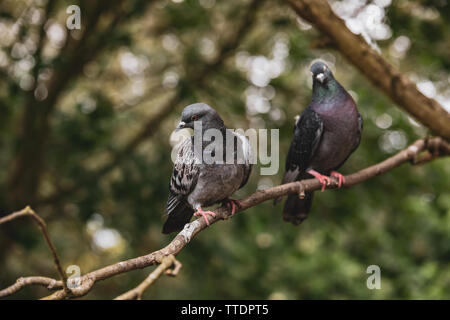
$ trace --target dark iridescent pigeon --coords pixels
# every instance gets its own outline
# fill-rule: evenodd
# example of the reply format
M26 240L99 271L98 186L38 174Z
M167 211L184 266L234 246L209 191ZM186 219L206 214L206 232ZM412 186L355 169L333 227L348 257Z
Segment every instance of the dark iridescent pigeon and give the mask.
M184 225L189 222L192 216L203 216L209 226L207 215L215 216L214 211L203 211L202 207L207 207L221 202L229 206L234 214L239 202L228 198L235 192L246 184L251 172L251 161L252 151L246 136L233 132L226 128L223 121L214 109L203 103L197 103L188 106L183 110L181 121L176 130L187 128L194 128L194 135L184 140L181 144L178 152L169 186L169 195L166 207L168 217L161 231L165 234L182 230ZM208 129L216 129L215 132L220 132L223 138L223 158L218 156L215 162L206 159L209 154L213 160L216 151L210 141L202 141L201 138ZM235 142L228 148L225 139L230 138ZM203 125L201 131L194 127L194 123ZM200 142L198 151L194 142L197 138Z
M329 176L336 177L340 188L345 182L344 177L336 171L356 149L360 143L363 123L354 101L350 95L335 79L328 66L322 62L317 62L312 65L310 70L313 75L313 93L311 102L296 121L294 128L294 135L286 161L286 170L282 184L315 177L322 183L322 192L331 180ZM306 192L304 199L299 199L299 195L289 195L285 203L283 213L283 219L296 225L300 224L307 218L312 202L313 192ZM282 198L277 198L276 203Z

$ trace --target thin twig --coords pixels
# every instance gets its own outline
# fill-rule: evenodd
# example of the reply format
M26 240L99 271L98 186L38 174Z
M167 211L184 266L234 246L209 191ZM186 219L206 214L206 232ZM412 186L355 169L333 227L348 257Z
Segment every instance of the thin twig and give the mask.
M179 272L182 267L182 266L181 262L175 259L173 262L173 268L171 269L166 269L165 274L166 275L173 277L177 276Z
M30 277L22 277L17 279L16 283L7 288L0 291L0 298L13 294L17 292L26 286L33 285L41 285L45 287L50 290L54 290L63 288L63 282L51 278L39 276L32 276Z
M152 284L166 271L167 274L174 276L178 273L182 265L179 261L175 259L173 254L163 257L160 265L140 284L138 286L115 298L115 300L130 300L134 299L141 300L143 294L148 287ZM173 272L169 267L174 266ZM170 271L169 274L167 271Z
M19 211L10 214L0 219L0 225L11 221L20 217L26 216L30 216L37 224L44 237L45 240L53 256L53 259L58 272L61 277L63 289L66 294L70 294L70 291L67 286L67 277L62 268L60 262L56 249L48 233L46 224L44 220L36 214L36 212L28 206L23 209ZM23 286L28 284L19 284L19 289L23 287ZM1 294L3 291L0 292L0 297L2 296Z

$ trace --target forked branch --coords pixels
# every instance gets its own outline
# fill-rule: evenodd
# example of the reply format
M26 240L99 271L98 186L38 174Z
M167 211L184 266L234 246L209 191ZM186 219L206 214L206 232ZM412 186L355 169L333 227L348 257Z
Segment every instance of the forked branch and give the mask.
M67 286L67 279L66 275L63 270L55 247L48 233L46 224L44 220L36 214L34 210L27 206L27 207L19 211L10 214L0 219L0 225L11 221L20 217L26 216L30 216L37 224L39 228L43 235L47 245L51 251L56 268L61 277L62 283L57 281L53 279L42 277L37 277L19 278L16 283L16 284L4 290L0 290L0 297L6 296L19 290L24 286L32 284L39 284L47 286L50 289L54 288L58 284L63 287L64 293L69 295L70 291Z

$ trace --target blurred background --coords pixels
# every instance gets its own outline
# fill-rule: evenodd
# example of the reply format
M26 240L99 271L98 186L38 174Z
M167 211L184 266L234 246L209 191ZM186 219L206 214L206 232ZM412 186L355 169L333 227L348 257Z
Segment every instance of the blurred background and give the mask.
M175 236L161 234L171 169L172 134L184 106L201 100L216 108L230 128L280 128L280 170L278 176L260 176L257 165L248 184L235 195L239 198L280 183L295 117L307 106L311 96L310 62L319 58L327 62L337 78L352 94L365 121L362 143L340 172L348 174L383 160L430 132L398 108L321 39L321 35L293 13L284 1L242 0L131 0L125 1L1 0L0 13L0 217L30 204L47 223L64 267L78 264L83 274L112 263L152 252L166 245ZM202 232L177 257L184 265L177 278L161 277L143 296L147 299L399 299L450 299L450 162L442 158L420 167L406 165L354 187L317 194L308 220L298 227L282 222L281 208L266 202ZM417 83L418 89L450 110L450 4L444 0L350 0L329 2L353 33L361 34L382 56ZM57 277L50 253L36 225L26 217L0 227L0 288L6 288L20 276L39 275ZM139 284L154 267L100 281L84 299L111 299ZM81 7L81 30L66 28L67 8L74 3ZM366 285L368 265L380 266L382 290L369 290ZM37 298L49 294L45 287L28 287L8 298Z

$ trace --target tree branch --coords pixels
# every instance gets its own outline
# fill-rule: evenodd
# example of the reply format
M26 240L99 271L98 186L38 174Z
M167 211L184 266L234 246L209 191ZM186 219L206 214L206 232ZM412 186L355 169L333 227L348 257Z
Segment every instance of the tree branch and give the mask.
M57 270L61 277L63 290L66 294L71 293L67 286L67 278L61 266L59 258L57 254L56 249L48 233L46 224L44 220L36 214L34 210L27 206L27 207L19 211L10 214L0 219L0 225L11 221L20 217L26 216L30 216L37 224L44 237L45 240L52 254L55 265ZM20 290L24 286L31 284L38 284L50 286L50 283L45 282L49 279L52 281L52 287L54 287L55 280L50 278L38 277L29 277L27 278L21 278L17 280L16 284L4 290L0 291L0 297L9 294L7 290L13 290L13 292Z
M0 290L0 298L13 294L17 292L26 286L33 285L41 285L46 287L47 289L52 290L59 289L63 288L63 282L51 278L39 276L33 276L29 277L22 277L17 279L16 283L7 288Z
M436 134L450 141L450 114L436 101L423 95L409 79L403 75L391 65L382 58L379 54L368 45L362 37L354 34L347 28L345 22L334 14L330 6L326 0L285 0L299 16L315 26L321 33L331 40L338 51L344 56L368 78L376 87L380 89L402 108L424 125L429 128Z
M45 299L61 299L84 296L90 291L96 282L127 272L138 269L161 263L165 257L172 255L176 256L199 232L208 227L202 217L190 223L186 224L184 228L166 247L143 256L119 262L91 272L81 277L81 283L78 287L71 289L71 293L67 294L64 290L60 290L49 296ZM351 187L377 176L385 173L407 162L413 164L422 164L437 158L450 155L450 143L439 137L419 139L405 149L393 156L379 163L350 175L345 177L345 187ZM264 202L281 196L285 196L289 194L297 194L301 197L304 196L304 192L319 190L322 185L315 179L307 179L301 181L285 184L262 190L256 192L244 199L240 200L241 206L236 212L240 212ZM215 210L216 217L210 217L209 222L213 224L220 220L225 220L231 217L231 212L226 207L221 207ZM338 187L338 182L334 178L327 189L333 189Z
M177 275L182 265L179 261L175 259L174 255L170 254L172 255L165 256L162 260L160 265L140 284L135 288L115 298L115 300L130 300L134 299L141 300L143 294L148 287L166 271L172 271L166 274L170 275L175 276ZM173 271L169 269L173 264L174 268Z

